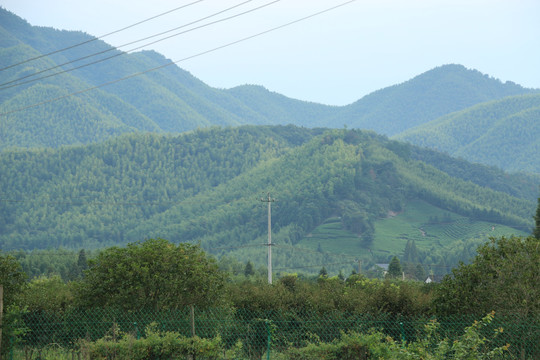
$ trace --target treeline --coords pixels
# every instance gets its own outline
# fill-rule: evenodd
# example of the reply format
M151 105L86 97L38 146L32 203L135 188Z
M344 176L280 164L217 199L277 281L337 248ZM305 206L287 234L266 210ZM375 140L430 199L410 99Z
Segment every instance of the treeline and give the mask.
M423 281L430 277L434 280L439 280L462 262L469 263L476 255L476 249L487 240L482 238L464 241L456 241L444 247L436 246L425 249L418 248L414 241L409 240L399 254L391 255L381 255L368 258L318 251L313 251L299 247L289 246L276 246L273 250L273 264L275 271L275 276L280 277L289 274L299 272L308 277L316 276L322 272L326 273L330 277L338 276L343 279L352 274L360 272L371 278L384 278L384 270L376 264L387 263L395 256L399 259L403 275L406 279ZM88 261L96 257L100 250L73 250L62 248L25 251L11 251L7 253L18 261L30 281L42 277L57 277L65 282L79 280L88 266ZM256 247L251 246L224 253L217 260L219 268L234 278L240 279L247 274L262 278L267 275L266 265L267 249L263 245Z
M409 145L396 141L395 143L406 147L409 153L411 158L423 162L432 166L453 177L468 181L478 185L502 192L515 197L525 199L534 199L538 194L538 185L540 182L540 176L534 174L507 172L497 167L470 162L461 157L456 158L441 152L425 148L421 148L413 145Z
M478 247L478 253L469 264L462 264L453 269L453 276L448 276L439 284L426 284L422 281L401 281L401 272L394 273L391 265L388 273L382 279L370 278L354 271L350 274L330 275L323 270L316 276L286 273L276 278L272 285L268 283L263 269L258 270L249 262L240 267L236 262L237 273L221 270L220 263L203 251L199 246L187 244L175 244L162 239L151 239L121 247L106 248L88 259L84 251L79 252L72 261L62 259L76 269L73 279L62 280L58 275L44 275L25 281L29 277L23 269L28 266L27 259L3 253L0 259L3 268L2 281L8 289L10 304L15 302L23 307L30 306L29 310L59 310L74 307L118 307L128 310L182 308L189 305L201 307L232 306L248 310L289 310L322 312L336 310L352 313L419 315L449 314L461 312L479 314L493 310L511 313L517 310L524 315L539 313L536 280L539 275L534 270L538 265L538 239L531 236L494 239ZM509 300L513 295L510 291L486 298L478 294L488 294L489 286L475 287L471 277L483 278L486 282L493 281L493 289L502 285L524 294L518 298L528 299L525 307L520 300ZM477 304L462 298L463 302L459 303L460 295L467 292L479 295ZM415 262L415 250L409 245L403 264ZM504 278L498 277L500 267L508 270ZM502 256L496 265L489 260L496 255ZM62 303L55 303L60 295Z

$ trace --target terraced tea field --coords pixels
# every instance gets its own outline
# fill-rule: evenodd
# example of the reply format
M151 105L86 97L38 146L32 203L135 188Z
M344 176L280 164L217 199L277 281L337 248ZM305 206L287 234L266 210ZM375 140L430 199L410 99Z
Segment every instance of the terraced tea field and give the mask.
M438 247L445 247L455 241L475 238L487 240L491 237L509 236L510 235L525 236L529 234L504 225L471 219L433 206L421 201L411 201L402 212L380 220L375 223L375 239L368 249L362 246L362 241L357 235L341 229L341 222L339 218L332 218L328 220L299 242L298 246L314 250L318 249L327 252L369 258L375 255L388 256L401 254L408 240L415 240L418 249L429 249L433 246Z

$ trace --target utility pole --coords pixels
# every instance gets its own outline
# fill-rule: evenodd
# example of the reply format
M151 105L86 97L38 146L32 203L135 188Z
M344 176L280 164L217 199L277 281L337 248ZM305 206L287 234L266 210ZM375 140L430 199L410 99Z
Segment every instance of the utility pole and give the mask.
M267 199L263 198L261 198L262 203L263 202L267 202L268 204L268 244L267 242L268 250L268 283L272 285L272 253L271 246L272 248L271 233L271 203L275 201L276 200L270 197L270 193L267 194Z

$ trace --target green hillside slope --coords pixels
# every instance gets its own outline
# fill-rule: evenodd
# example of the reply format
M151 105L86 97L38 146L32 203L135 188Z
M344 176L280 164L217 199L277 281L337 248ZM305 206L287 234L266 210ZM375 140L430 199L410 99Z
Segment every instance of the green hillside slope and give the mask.
M310 139L315 132L291 127L263 128L246 127L238 129L197 131L177 138L152 135L136 135L126 136L98 145L64 148L60 150L22 150L6 151L0 154L0 185L2 201L0 205L0 248L28 248L56 246L79 247L93 247L145 238L146 234L129 237L124 235L141 221L207 189L228 181L258 164Z
M245 85L233 88L226 91L251 109L255 112L264 116L265 123L276 125L279 124L293 124L298 126L313 127L323 123L327 128L342 127L344 124L330 124L321 120L334 116L339 107L324 105L292 99L274 92L269 91L263 87L252 85Z
M464 109L479 103L508 96L527 93L531 91L511 82L503 83L475 70L470 70L460 65L445 65L426 72L412 79L401 84L382 89L366 96L354 103L345 107L332 119L334 124L338 121L351 127L365 129L370 129L382 134L394 135L408 129L430 121L449 113ZM322 122L321 126L328 125Z
M463 219L530 231L536 199L517 197L453 177L412 157L394 142L369 132L334 130L321 134L317 130L289 127L248 127L201 130L176 137L134 134L96 145L48 150L17 150L0 152L0 190L0 248L7 250L57 247L92 248L122 244L152 237L161 237L177 242L198 242L209 252L219 255L233 253L241 259L248 259L257 251L261 256L266 236L266 205L259 200L269 192L277 200L273 206L273 240L282 248L280 267L292 266L302 259L313 260L309 253L298 254L309 235L331 233L321 245L324 250L336 237L347 239L345 243L365 254L372 249L377 257L386 255L378 251L389 240L378 224L390 214L398 214L407 210L412 202L419 201ZM394 237L392 251L402 248L402 233ZM321 230L320 226L332 223L339 228L333 234L331 229ZM464 241L475 232L467 232ZM417 224L426 220L417 218Z
M363 133L339 131L327 134L268 163L262 164L223 185L201 194L154 217L133 230L178 241L198 241L210 252L218 254L230 254L240 259L248 259L263 264L265 260L266 224L266 206L257 199L265 196L260 190L268 190L277 200L272 210L273 240L276 244L276 269L290 269L302 263L311 265L317 257L327 264L342 258L344 254L365 259L366 263L387 260L390 250L396 254L401 254L406 243L402 233L394 233L390 239L378 223L392 213L401 213L411 201L422 201L441 212L453 213L456 218L469 219L471 230L462 232L463 238L439 236L437 241L420 245L425 257L430 254L430 264L442 261L450 249L454 259L469 260L460 256L463 246L474 253L474 246L487 239L486 233L480 236L477 226L502 228L504 234L522 234L530 232L530 215L534 209L534 201L519 199L451 177L423 163L410 159L404 159L389 149L383 139ZM424 214L414 222L424 223ZM324 251L318 254L319 245ZM388 240L394 245L388 247ZM158 227L154 224L167 224Z
M98 89L73 96L67 96L91 86L68 72L36 82L29 82L23 85L14 87L12 81L55 65L49 58L41 58L27 66L0 71L0 83L5 84L0 90L0 127L3 140L0 144L0 150L12 147L55 147L71 144L85 144L104 140L126 132L143 131L161 131L156 123L141 113L134 107L114 95ZM25 45L19 44L8 48L0 49L0 68L41 54ZM33 78L29 78L23 81L28 81ZM59 99L51 102L50 99Z
M234 125L250 123L264 123L266 119L223 91L211 88L175 65L166 67L118 82L117 80L171 63L158 53L148 51L126 54L114 49L103 41L93 41L91 36L80 32L64 31L40 27L34 27L4 9L0 9L0 26L6 35L0 50L0 68L10 67L0 73L0 113L5 114L0 121L15 124L25 122L25 126L13 128L4 127L6 141L1 144L2 148L13 146L54 146L102 141L110 137L102 135L101 122L109 122L114 116L119 128L115 134L133 131L178 132L215 125ZM88 123L88 117L76 112L58 126L63 128L63 132L52 129L32 128L31 123L63 117L62 110L66 103L46 101L74 93L78 95L65 98L67 102L83 100L83 113L92 113L92 122ZM69 136L64 138L63 133L78 133L82 123L95 126L96 138L73 141ZM63 94L39 93L40 85L56 85ZM88 42L84 45L44 57L39 56L58 49L62 49L81 42ZM41 118L36 118L36 114L26 108L45 101L50 107L38 106ZM54 142L44 138L35 143L30 142L44 131L55 136ZM82 60L93 53L103 53ZM84 91L98 86L100 90ZM41 57L35 61L24 62L37 57ZM113 57L106 61L99 61L109 57ZM9 67L22 62L20 66Z
M392 213L388 216L375 221L375 234L373 243L369 246L363 246L359 241L358 235L343 229L340 218L331 218L317 227L298 242L298 248L311 251L316 254L342 260L348 256L352 256L362 261L364 267L379 263L388 263L393 256L398 256L405 262L407 243L414 242L418 257L415 262L423 264L425 269L429 269L435 274L446 274L461 261L465 262L474 256L478 245L485 242L491 237L497 237L514 235L519 236L528 236L529 232L499 224L463 216L434 206L420 200L411 200L405 204L402 211L398 213Z
M540 121L540 95L533 94L510 97L478 105L459 112L453 113L414 129L409 130L398 135L396 139L405 140L418 145L433 148L457 157L462 157L470 161L494 165L509 171L524 171L540 173Z

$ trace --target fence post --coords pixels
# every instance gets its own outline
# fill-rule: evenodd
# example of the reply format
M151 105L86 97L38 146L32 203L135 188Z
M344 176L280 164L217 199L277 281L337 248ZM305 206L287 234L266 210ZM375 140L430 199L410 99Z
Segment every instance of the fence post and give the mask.
M271 339L271 333L270 324L270 320L267 319L265 322L266 323L267 335L267 360L270 360Z
M399 323L400 325L401 334L402 346L405 346L405 342L406 342L404 326L403 322L402 321Z
M13 336L10 336L10 347L9 356L9 360L13 360L14 344L14 340ZM1 354L0 357L1 359Z
M191 333L192 337L195 337L196 333L195 332L195 319L194 310L194 306L192 303L190 306L190 315Z

